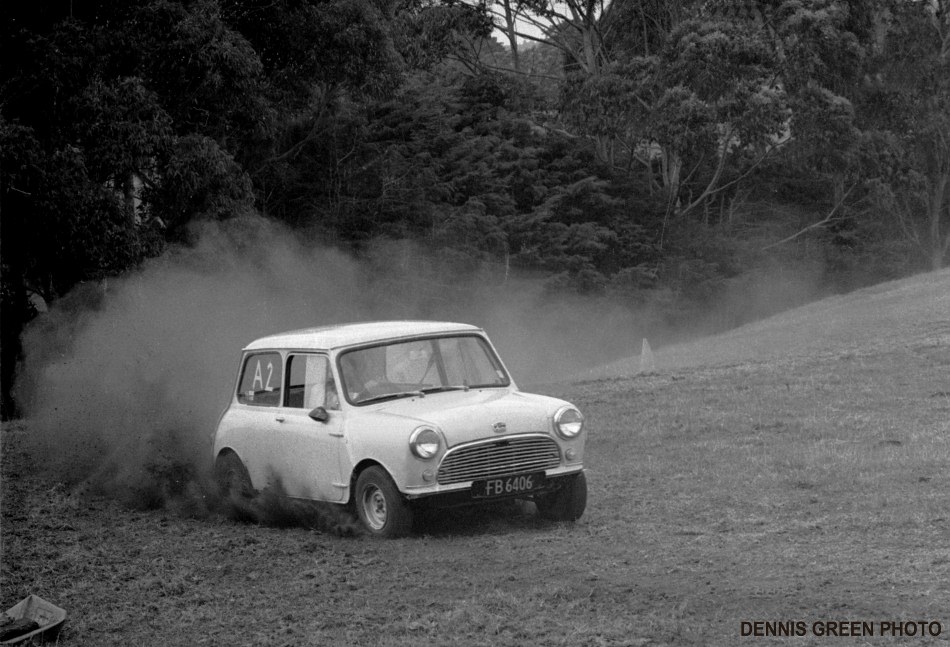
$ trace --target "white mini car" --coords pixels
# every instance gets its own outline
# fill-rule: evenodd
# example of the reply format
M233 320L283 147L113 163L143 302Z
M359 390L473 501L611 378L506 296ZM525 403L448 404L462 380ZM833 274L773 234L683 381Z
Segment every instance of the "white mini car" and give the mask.
M258 339L244 348L231 402L220 419L213 441L215 475L224 493L248 495L278 479L287 496L352 505L369 534L388 537L403 536L411 531L413 509L419 505L454 506L517 498L533 500L542 516L559 520L576 520L586 507L587 489L583 465L585 438L582 413L567 401L519 392L483 330L471 325L421 321L392 321L331 326L288 332Z

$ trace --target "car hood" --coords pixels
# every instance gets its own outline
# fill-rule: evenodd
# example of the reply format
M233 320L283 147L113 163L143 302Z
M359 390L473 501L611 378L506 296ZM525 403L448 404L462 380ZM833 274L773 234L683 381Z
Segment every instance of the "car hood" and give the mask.
M551 417L559 408L567 403L556 398L499 389L473 389L469 391L455 391L429 394L424 397L407 398L390 402L366 412L369 417L382 419L377 421L384 424L387 418L393 424L398 418L402 425L414 427L424 424L436 426L443 431L449 446L482 438L533 432L551 432ZM495 423L504 423L504 432L495 431Z

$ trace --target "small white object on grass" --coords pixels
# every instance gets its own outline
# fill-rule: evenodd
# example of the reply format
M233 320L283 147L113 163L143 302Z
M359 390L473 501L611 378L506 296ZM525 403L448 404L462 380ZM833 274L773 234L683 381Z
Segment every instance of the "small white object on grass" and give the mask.
M642 348L640 356L639 369L640 373L656 373L656 365L654 355L647 339L643 337Z

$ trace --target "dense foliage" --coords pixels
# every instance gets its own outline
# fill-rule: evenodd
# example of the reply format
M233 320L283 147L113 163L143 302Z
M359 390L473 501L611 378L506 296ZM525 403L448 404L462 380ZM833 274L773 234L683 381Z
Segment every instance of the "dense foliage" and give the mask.
M502 281L518 268L546 275L551 291L578 291L655 305L672 319L708 305L755 269L788 262L818 266L827 285L848 288L922 268L940 268L950 260L950 0L730 0L498 1L468 4L454 0L101 0L88 2L6 3L0 11L0 161L4 414L13 413L8 395L23 323L78 283L119 274L175 242L187 243L191 222L225 218L253 210L358 251L382 238L415 240L459 274L487 267Z

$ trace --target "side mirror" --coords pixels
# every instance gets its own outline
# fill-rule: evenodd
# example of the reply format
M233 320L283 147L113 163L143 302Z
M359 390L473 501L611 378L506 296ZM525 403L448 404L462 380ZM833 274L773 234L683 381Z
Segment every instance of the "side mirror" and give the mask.
M318 406L312 410L308 413L309 417L316 421L323 423L327 422L330 418L329 414L326 409L322 406Z

